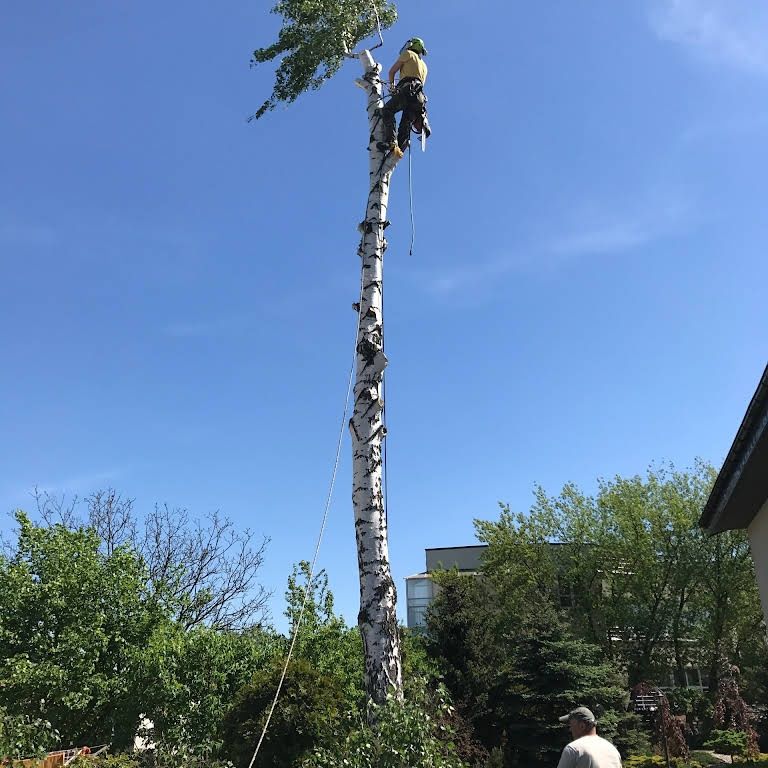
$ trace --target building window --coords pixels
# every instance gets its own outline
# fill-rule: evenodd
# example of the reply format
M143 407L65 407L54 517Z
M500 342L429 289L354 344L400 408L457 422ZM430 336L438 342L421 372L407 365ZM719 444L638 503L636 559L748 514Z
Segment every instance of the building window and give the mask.
M426 627L426 613L429 606L433 601L436 589L430 577L422 576L420 577L409 577L406 581L407 627L422 629Z
M408 626L411 628L426 628L426 614L429 606L426 604L424 605L408 605Z
M407 582L407 595L408 599L430 599L433 597L432 582L430 578L422 578L420 579L409 579Z

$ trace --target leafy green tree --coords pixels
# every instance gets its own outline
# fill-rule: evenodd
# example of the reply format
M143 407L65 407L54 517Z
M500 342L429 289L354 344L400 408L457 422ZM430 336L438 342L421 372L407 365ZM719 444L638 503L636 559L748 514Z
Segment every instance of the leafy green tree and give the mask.
M531 517L548 521L550 541L562 542L560 563L561 577L574 585L575 614L586 618L585 627L591 640L600 643L610 655L627 662L631 682L656 677L669 666L669 637L678 668L683 669L685 662L682 639L691 637L690 602L695 592L701 537L697 522L712 480L710 468L700 465L691 474L664 468L650 470L644 479L638 476L599 481L596 497L589 497L572 485L566 485L558 497L549 497L539 488Z
M259 753L259 759L263 765L288 768L322 742L334 738L344 711L345 698L338 679L323 673L306 659L298 658L292 660L288 667L279 698ZM224 735L223 754L239 768L247 768L266 721L283 671L283 661L277 659L265 669L256 673L248 684L236 694L232 707L225 717L223 731Z
M17 512L18 538L14 549L0 558L0 703L9 710L48 720L58 729L64 742L88 743L111 742L117 745L131 741L142 710L141 692L136 685L136 671L142 650L152 642L152 635L169 619L159 605L145 593L146 575L142 562L127 548L119 547L109 554L101 551L99 538L91 528L69 529L62 524L46 527L33 524L25 514Z
M253 116L258 119L281 102L292 103L302 92L318 88L339 70L346 54L361 41L377 30L377 13L382 29L390 28L397 18L396 6L387 0L279 0L271 11L282 17L282 25L276 42L270 46L254 50L252 63L259 64L280 59L273 92Z
M628 668L631 684L647 678L668 685L670 669L678 681L685 685L685 668L691 661L709 667L712 687L716 687L719 658L746 659L757 669L766 656L760 628L761 613L750 553L744 531L707 538L697 524L716 473L711 466L698 461L691 471L678 471L667 465L649 469L646 475L599 481L596 496L589 496L570 483L557 496L549 496L538 487L533 508L527 514L514 514L505 506L498 520L477 522L478 538L490 544L485 566L490 579L500 579L499 593L504 600L523 604L546 593L570 607L571 623L577 633L602 647L607 655Z
M698 572L695 581L696 589L693 602L698 611L699 622L695 625L693 635L701 648L705 649L705 660L708 666L710 690L717 690L723 659L730 660L746 672L751 663L753 669L752 686L759 686L768 660L762 610L756 583L756 576L746 531L728 531L713 537L702 537L699 552Z
M713 730L704 746L718 753L728 755L733 758L737 757L746 758L749 750L749 738L746 732L738 730Z
M289 621L288 635L273 646L271 657L254 670L251 660L251 676L233 698L234 702L224 719L222 754L239 764L247 764L256 745L279 684L290 642L297 629L296 641L276 708L259 755L267 764L290 765L333 734L335 727L343 727L344 713L364 707L366 698L363 683L363 656L359 632L349 628L334 610L334 599L324 570L310 580L310 563L302 561L293 568L288 580L285 614Z
M294 652L294 658L302 658L311 663L316 670L335 679L343 690L345 701L351 703L363 703L365 696L363 673L364 666L362 644L359 631L348 627L342 618L335 613L333 592L329 589L327 575L323 570L314 577L308 591L309 563L302 560L293 570L288 580L285 614L289 621L289 637L292 637L304 604L304 612Z
M252 572L228 561L226 552L247 552L249 537L241 538L227 521L212 524L212 530L204 535L199 527L182 532L185 518L162 513L145 527L145 535L158 541L155 549L141 544L129 503L110 493L89 498L87 524L76 521L75 507L64 507L44 496L38 510L45 523L37 525L21 512L17 513L18 537L0 558L0 703L10 714L53 723L64 744L109 742L116 748L131 743L143 716L154 724L148 737L169 753L211 757L220 748L222 723L235 695L257 671L285 652L285 638L257 627L239 631L212 629L179 608L195 606L215 623L238 623L254 604L237 600L237 590ZM205 580L221 568L236 579L237 589L218 592L214 586L210 603ZM180 550L168 555L165 571L180 574L186 585L178 592L179 581L166 588L159 563L162 549L180 544ZM203 564L198 545L207 551L202 577L189 579L182 574ZM172 564L189 555L189 562L177 568Z
M208 759L219 753L223 742L222 729L225 715L230 709L237 693L250 681L256 671L265 669L284 656L285 639L274 633L254 628L243 632L224 631L201 627L186 631L177 623L166 625L155 633L141 658L138 674L143 682L143 712L154 725L146 737L164 749Z

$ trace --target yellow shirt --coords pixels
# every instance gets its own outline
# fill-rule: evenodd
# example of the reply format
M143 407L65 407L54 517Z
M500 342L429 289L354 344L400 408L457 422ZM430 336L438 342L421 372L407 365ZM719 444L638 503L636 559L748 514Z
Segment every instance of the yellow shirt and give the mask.
M421 58L414 52L410 50L406 50L398 58L397 63L400 64L400 78L413 77L419 78L424 84L427 76L427 66Z

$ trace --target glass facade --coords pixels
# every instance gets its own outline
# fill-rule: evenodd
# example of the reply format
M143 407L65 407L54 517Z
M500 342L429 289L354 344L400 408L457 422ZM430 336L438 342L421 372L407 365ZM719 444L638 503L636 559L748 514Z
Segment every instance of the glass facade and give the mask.
M407 624L408 628L423 628L426 624L426 610L434 598L435 586L429 576L422 574L417 576L407 577L406 582Z
M471 576L476 576L481 567L481 557L488 545L471 545L473 546L433 548L425 550L426 562L426 571L406 578L407 627L414 629L423 629L426 625L426 614L427 610L440 588L431 580L430 573L435 570L456 568L460 573Z

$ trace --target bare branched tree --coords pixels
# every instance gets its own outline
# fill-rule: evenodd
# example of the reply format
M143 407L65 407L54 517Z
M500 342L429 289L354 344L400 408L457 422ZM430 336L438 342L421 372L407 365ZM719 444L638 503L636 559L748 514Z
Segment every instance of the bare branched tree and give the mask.
M62 525L68 528L76 527L80 521L76 510L80 500L76 495L67 500L66 495L57 496L46 490L35 487L32 492L38 514L47 526Z
M118 547L125 545L133 546L137 539L137 524L133 509L133 499L123 497L112 488L98 491L86 498L88 524L95 530L101 539L107 554L111 555Z
M263 564L268 538L259 539L249 530L238 530L230 519L215 511L202 520L192 519L186 509L157 505L143 520L136 517L133 499L121 496L115 489L108 488L94 493L82 500L75 497L70 500L36 489L33 495L40 518L48 525L60 524L70 528L85 526L93 528L101 539L105 554L111 556L119 547L128 547L142 557L147 569L148 587L157 598L165 602L186 629L202 625L221 629L240 629L263 623L268 617L267 605L270 595L257 581L258 571ZM79 511L83 504L86 510L84 515Z
M147 564L150 580L159 594L173 605L180 622L187 628L202 624L222 629L236 629L262 622L266 618L269 593L256 582L257 573L263 562L268 539L257 540L251 531L237 531L232 521L216 512L209 514L204 521L190 519L187 511L158 505L145 521L143 533L137 543L137 548Z

